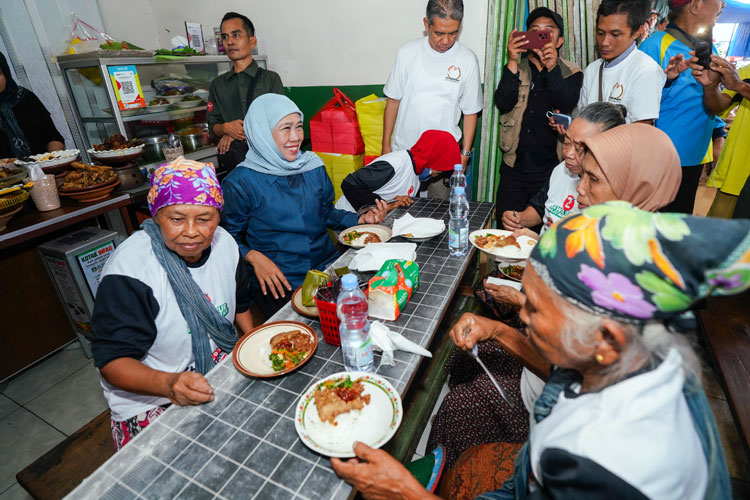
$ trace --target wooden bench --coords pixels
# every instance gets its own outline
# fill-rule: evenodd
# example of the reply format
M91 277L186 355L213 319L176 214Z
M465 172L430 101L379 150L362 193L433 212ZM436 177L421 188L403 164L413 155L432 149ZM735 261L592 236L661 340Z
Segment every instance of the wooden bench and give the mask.
M110 424L110 409L102 413L16 475L18 483L35 499L50 500L62 499L115 453Z
M700 327L726 395L737 428L742 439L746 452L750 453L750 290L739 295L724 297L713 297L708 299L706 308L698 313Z

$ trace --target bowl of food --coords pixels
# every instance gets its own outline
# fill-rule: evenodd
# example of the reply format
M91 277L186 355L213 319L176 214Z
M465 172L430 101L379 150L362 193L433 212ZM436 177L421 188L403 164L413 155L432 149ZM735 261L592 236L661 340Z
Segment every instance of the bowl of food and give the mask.
M28 174L27 168L23 166L11 164L0 165L0 188L13 185L22 181Z
M152 113L163 111L167 109L171 104L166 98L162 97L158 97L148 102L148 106L145 112Z
M179 132L178 135L182 144L184 152L187 153L198 150L210 144L211 139L207 128L197 127L190 127Z
M143 155L144 143L139 139L128 140L120 134L116 134L106 139L102 144L95 144L93 148L87 151L92 158L107 163L116 164L129 162Z
M185 109L190 108L197 107L205 103L199 96L195 95L186 95L178 102L174 103L177 108Z
M313 354L317 348L318 340L314 330L307 325L292 321L279 321L264 324L252 330L243 336L237 343L232 353L233 362L240 372L253 377L266 378L279 376L298 369L312 358Z
M0 196L0 231L5 230L10 219L23 208L23 204L29 197L29 192L24 189L20 189Z
M520 264L510 264L504 266L502 262L498 267L501 274L507 279L518 282L522 282L523 274L525 270L525 266Z

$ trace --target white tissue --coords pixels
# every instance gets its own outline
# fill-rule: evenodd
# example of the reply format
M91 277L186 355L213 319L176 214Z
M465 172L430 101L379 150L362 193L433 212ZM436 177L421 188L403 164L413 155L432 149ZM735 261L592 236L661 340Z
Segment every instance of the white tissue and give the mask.
M392 331L380 321L375 321L371 323L370 336L375 349L382 351L381 365L394 366L393 351L397 349L427 357L433 357L430 352L411 341L405 338L401 334Z
M439 234L445 230L445 223L442 219L420 218L416 218L407 213L402 217L394 221L392 231L393 235L411 234L415 238L419 238L431 236Z
M38 181L45 178L46 175L38 164L35 164L28 167L30 181Z
M376 271L380 269L386 260L395 259L402 259L414 261L416 257L416 243L371 243L362 249L358 250L348 266L351 269L361 271Z

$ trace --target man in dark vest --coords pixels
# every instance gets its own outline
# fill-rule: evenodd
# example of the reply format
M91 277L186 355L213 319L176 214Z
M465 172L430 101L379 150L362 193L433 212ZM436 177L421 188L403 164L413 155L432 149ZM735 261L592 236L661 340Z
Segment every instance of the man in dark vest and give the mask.
M541 49L528 50L523 47L529 42L524 36L516 37L516 30L511 31L507 46L508 60L493 98L501 114L500 148L503 154L496 202L497 218L499 222L504 211L521 211L529 205L529 199L546 184L555 166L559 163L558 152L558 134L549 124L546 112L556 110L560 113L570 114L578 102L583 76L580 67L559 57L558 50L563 45L564 25L560 15L543 6L532 11L527 18L527 30L532 31L544 30L550 33L549 42Z
M262 69L253 58L253 50L257 44L254 27L249 18L235 12L227 12L221 22L221 38L225 53L233 63L233 69L217 77L211 83L207 107L207 122L210 130L219 140L217 147L221 166L227 170L231 170L244 159L248 149L243 128L243 119L253 99L267 93L285 94L284 88L279 75L272 71Z

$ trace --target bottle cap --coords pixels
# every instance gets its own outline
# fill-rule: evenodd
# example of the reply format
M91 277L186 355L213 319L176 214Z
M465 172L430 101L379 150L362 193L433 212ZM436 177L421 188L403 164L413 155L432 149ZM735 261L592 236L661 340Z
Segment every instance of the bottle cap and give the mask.
M460 164L455 164L454 167L454 171L463 170L463 166Z
M462 186L457 186L454 191L455 194L460 195L464 195L465 193L465 188Z
M342 288L347 290L356 288L358 285L358 280L356 275L352 273L342 275L341 282Z

